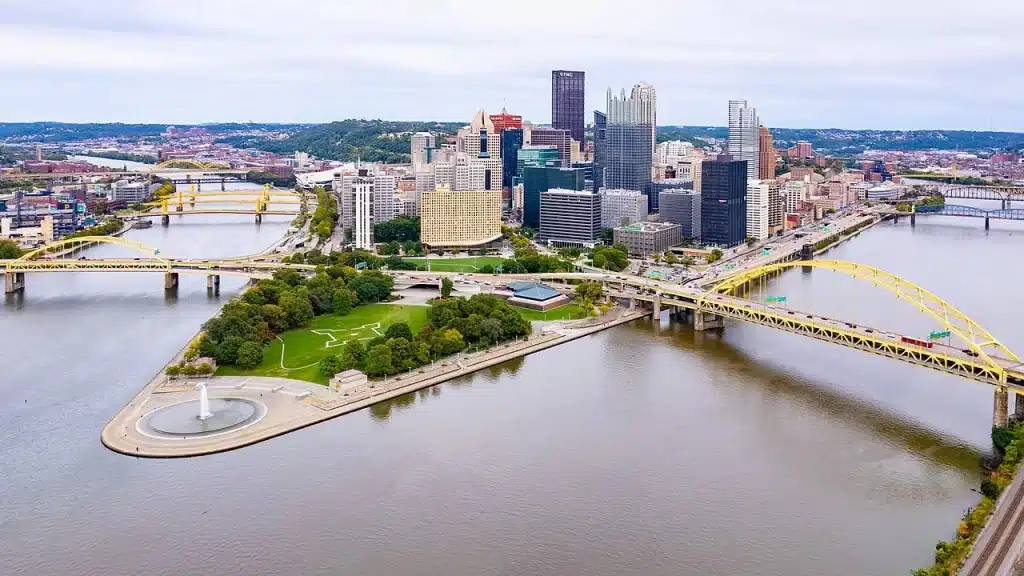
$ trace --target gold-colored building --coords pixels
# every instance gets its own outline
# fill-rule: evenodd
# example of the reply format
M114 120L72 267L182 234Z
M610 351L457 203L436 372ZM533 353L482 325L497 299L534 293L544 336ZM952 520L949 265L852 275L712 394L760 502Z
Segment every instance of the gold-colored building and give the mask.
M502 199L501 190L453 191L446 185L430 192L421 192L420 201L421 233L421 242L431 248L447 247L458 248L466 248L480 246L495 241L501 237L501 211Z

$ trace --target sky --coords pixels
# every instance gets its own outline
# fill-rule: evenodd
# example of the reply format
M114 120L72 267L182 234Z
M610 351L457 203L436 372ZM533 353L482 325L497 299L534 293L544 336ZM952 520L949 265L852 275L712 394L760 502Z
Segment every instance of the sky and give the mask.
M769 127L835 127L857 129L952 129L1024 131L1024 3L1017 0L859 0L502 0L0 0L0 121L205 123L209 122L324 122L349 118L469 121L477 109L508 111L540 124L550 122L550 70L565 69L586 71L588 123L594 110L604 110L607 88L617 91L645 80L657 88L659 125L725 125L728 99L747 99Z

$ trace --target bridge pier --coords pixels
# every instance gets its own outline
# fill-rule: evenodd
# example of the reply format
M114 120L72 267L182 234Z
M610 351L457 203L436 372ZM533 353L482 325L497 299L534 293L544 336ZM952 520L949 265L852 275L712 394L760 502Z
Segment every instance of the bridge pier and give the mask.
M174 272L165 272L165 290L176 290L178 286L179 277L178 273Z
M25 274L22 272L9 272L4 273L5 281L5 294L9 294L23 291L25 287L25 279L24 281Z
M257 224L261 224L262 222L262 214L258 213L257 213L255 217L255 223Z
M1008 424L1008 389L1004 386L998 386L994 392L993 415L992 424L994 428L1005 428Z
M225 191L226 189L225 185L225 181L223 178L220 183L221 185L221 191Z
M693 330L700 332L711 329L724 328L724 318L713 314L708 314L699 310L695 310L693 313Z
M207 276L207 287L208 291L219 292L220 284L220 276L215 274L211 274Z
M1014 412L1014 416L1016 420L1020 421L1024 421L1024 393L1016 392L1015 395Z
M990 220L988 216L986 214L985 219L985 230L989 230L990 228Z
M169 215L165 214L161 216L161 225L167 227L165 226L169 226Z
M660 294L655 294L653 305L653 316L656 321L660 321L661 313L661 298Z
M912 212L910 216L911 225L912 227L916 226L916 214Z

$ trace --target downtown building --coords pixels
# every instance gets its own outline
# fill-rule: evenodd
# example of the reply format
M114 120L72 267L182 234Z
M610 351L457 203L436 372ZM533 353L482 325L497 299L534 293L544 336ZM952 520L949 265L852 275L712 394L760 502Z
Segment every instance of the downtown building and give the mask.
M647 195L651 192L654 128L654 102L651 98L627 97L623 89L619 97L614 97L609 87L607 94L607 108L605 132L605 138L602 143L601 160L599 165L595 165L595 183L597 180L596 171L602 171L602 185L606 188L637 190ZM648 208L655 212L657 208L656 202ZM632 93L640 95L637 86ZM651 87L648 94L654 92Z
M573 190L554 188L540 193L540 226L538 232L538 238L553 247L570 246L585 248L590 248L600 243L602 219L601 196L586 190Z
M665 252L682 241L681 228L678 224L667 222L641 222L613 229L613 240L615 244L621 244L625 246L629 255L646 258L651 254Z
M775 178L776 155L776 151L773 145L773 138L768 128L762 125L759 129L759 150L758 179L763 180L770 180Z
M523 211L522 226L537 229L541 226L541 193L553 189L559 189L576 191L583 190L585 186L585 173L584 169L564 168L556 166L524 166L522 175L523 193ZM597 218L600 224L600 213Z
M746 208L746 237L761 241L766 240L769 235L769 218L770 194L768 182L759 180L748 182Z
M601 197L602 228L612 229L617 227L624 226L647 220L648 212L647 199L639 191L618 189L603 189L598 193Z
M701 193L694 190L684 189L670 189L661 191L660 196L660 221L678 224L683 238L699 238L701 233Z
M424 245L432 249L463 249L487 246L502 238L501 225L501 214L502 196L500 190L453 191L447 186L440 186L434 190L422 193L420 197L421 241Z
M550 128L537 128L535 127L530 129L530 137L529 144L533 146L553 146L558 150L559 162L562 167L568 167L572 158L572 140L569 130Z
M346 241L351 241L356 249L373 250L374 246L374 230L375 220L374 215L375 183L376 177L367 169L359 167L355 173L335 173L333 186L336 191L340 190L339 196L341 205L340 218Z
M551 125L553 129L565 130L573 140L582 143L584 139L585 79L585 73L581 71L555 70L552 73L551 88L552 92L551 109Z
M728 130L728 150L733 159L747 162L747 180L757 180L760 173L759 167L760 155L760 128L759 119L755 108L749 107L746 100L729 100Z
M411 154L411 162L414 167L431 163L433 159L433 151L437 148L435 135L429 132L418 132L411 136L410 152Z
M702 162L701 216L701 241L706 244L727 247L735 246L745 241L746 237L747 221L746 200L748 167L745 161L732 159L728 154L722 154L715 160Z

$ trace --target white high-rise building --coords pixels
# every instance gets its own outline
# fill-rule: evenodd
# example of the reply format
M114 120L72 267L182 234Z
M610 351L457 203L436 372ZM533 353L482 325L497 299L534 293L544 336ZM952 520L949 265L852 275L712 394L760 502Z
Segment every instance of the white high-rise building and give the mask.
M436 140L434 135L429 132L420 132L412 135L411 140L411 161L414 167L430 163L432 160L432 152L436 147Z
M500 157L484 158L472 158L465 154L459 154L454 162L438 162L433 165L435 189L445 185L452 191L477 190L502 190L502 163Z
M392 220L399 213L401 205L401 200L396 198L396 177L388 174L374 174L374 197L373 202L375 222L384 222Z
M601 198L601 212L602 228L614 228L632 224L646 220L648 215L648 198L639 191L619 189L603 189L599 191Z
M770 190L768 181L755 180L748 183L747 200L747 212L746 233L748 238L754 238L758 240L768 239L769 231Z
M653 154L657 145L656 138L656 128L657 124L656 119L656 92L654 86L642 82L634 86L631 92L631 99L638 101L641 115L641 123L649 123L652 127L651 135L652 153Z
M374 246L374 177L356 177L353 182L353 192L352 197L354 205L354 228L353 241L356 249L372 250Z
M747 160L747 167L748 181L756 180L759 176L760 138L760 123L755 108L747 106L747 100L729 100L728 132L728 150L734 160Z
M797 212L800 202L807 201L809 197L809 187L807 183L803 181L793 181L786 183L785 187L786 207L786 213L793 213Z

